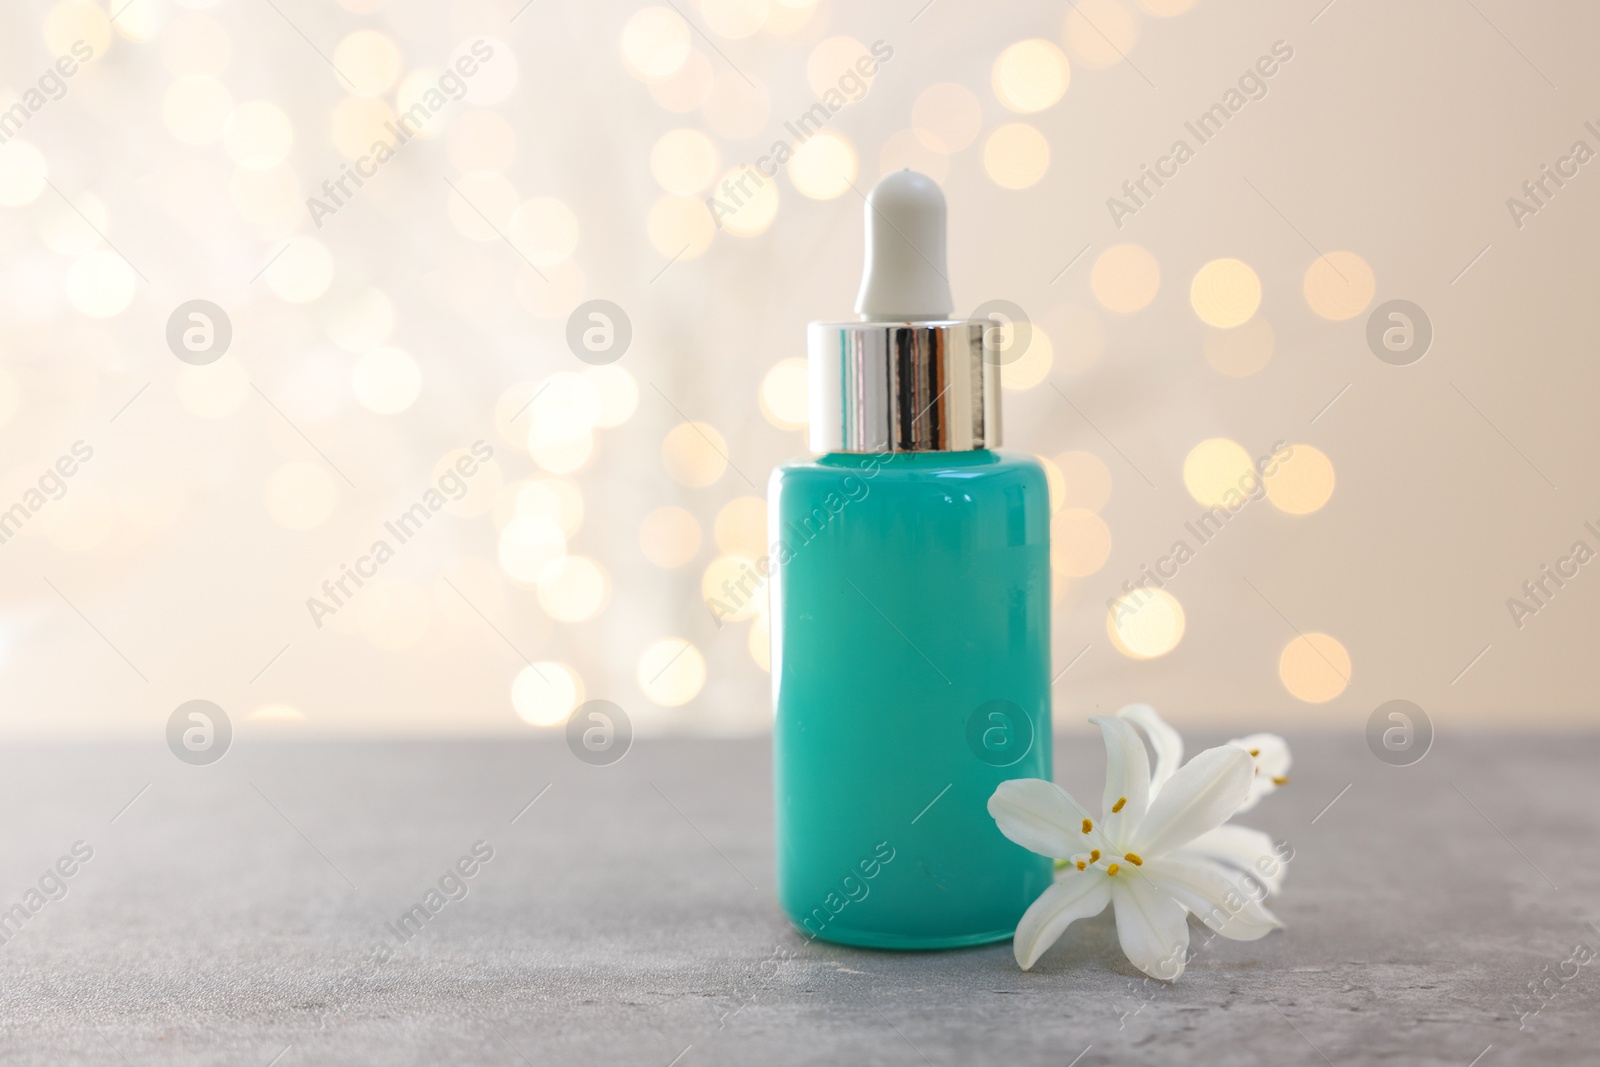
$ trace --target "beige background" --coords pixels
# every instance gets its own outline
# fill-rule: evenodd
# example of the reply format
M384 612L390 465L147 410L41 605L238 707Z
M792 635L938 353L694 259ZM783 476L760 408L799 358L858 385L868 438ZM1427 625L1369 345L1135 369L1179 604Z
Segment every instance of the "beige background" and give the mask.
M1062 461L1055 646L1058 724L1141 699L1183 724L1359 729L1383 700L1416 700L1440 729L1591 724L1600 579L1587 566L1518 630L1505 602L1597 523L1592 320L1599 179L1588 165L1518 229L1505 202L1600 120L1592 11L1578 4L1303 2L1033 4L687 4L500 3L134 0L109 26L104 4L8 5L0 23L0 105L9 106L78 38L98 55L0 151L0 505L8 508L77 439L95 456L0 554L0 730L9 735L156 735L177 703L201 696L225 707L242 734L549 731L579 695L618 701L642 732L763 732L771 715L758 618L717 629L700 597L706 569L759 543L757 498L773 464L804 453L786 361L802 357L805 322L848 314L859 273L862 192L888 167L912 163L941 178L951 204L950 274L960 312L999 297L1022 306L1039 329L1006 394L1008 446ZM1203 510L1185 484L1185 458L1207 439L1232 439L1253 457L1283 441L1327 456L1333 487L1308 464L1274 491L1322 505L1304 515L1253 502L1166 587L1185 612L1182 639L1158 658L1130 658L1108 636L1106 603ZM719 234L703 204L707 182L759 156L856 57L844 38L893 47L864 96L832 117L827 142L778 178ZM319 229L303 201L364 146L395 104L480 37L496 50L469 88ZM313 627L305 602L428 488L440 459L483 438L497 453L456 513L437 515L327 627ZM1294 56L1137 214L1114 227L1105 203L1281 40ZM634 338L616 373L587 377L563 339L568 313L592 297L626 308ZM229 355L204 369L180 364L163 340L172 309L196 297L222 305L235 331ZM1395 298L1424 307L1436 337L1420 363L1390 367L1366 347L1371 309ZM1252 304L1237 282L1190 288L1208 262L1247 263L1262 294L1250 321L1224 334L1200 318ZM1242 377L1236 353L1271 326L1270 360ZM694 517L697 551L659 514L668 506ZM1284 651L1298 634L1327 634L1308 655ZM720 457L684 417L714 429Z

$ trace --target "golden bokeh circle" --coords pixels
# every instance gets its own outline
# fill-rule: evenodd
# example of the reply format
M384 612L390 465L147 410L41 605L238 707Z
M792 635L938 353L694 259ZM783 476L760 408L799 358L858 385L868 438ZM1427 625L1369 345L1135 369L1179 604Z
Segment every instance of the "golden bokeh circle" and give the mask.
M637 682L644 695L653 702L664 707L679 707L698 695L706 681L706 664L703 656L693 643L681 637L668 637L652 644L640 655L637 667Z
M1247 322L1258 310L1262 297L1261 282L1255 271L1244 262L1235 258L1220 258L1206 263L1194 276L1190 289L1191 306L1202 321L1213 327L1232 328Z
M659 254L670 259L691 260L701 255L710 245L716 234L716 224L704 201L697 197L669 195L661 196L652 206L646 218L646 231L651 244Z
M564 664L552 661L541 661L524 666L514 678L511 689L511 704L521 719L531 725L541 727L554 727L562 725L585 696L583 684L576 671Z
M80 42L87 45L92 53L86 64L98 61L105 55L111 42L112 22L105 9L89 0L62 0L44 11L41 27L45 44L52 56L72 55L73 46Z
M1112 536L1109 528L1103 519L1093 511L1076 508L1064 508L1053 516L1051 524L1051 541L1052 561L1060 572L1070 577L1083 577L1099 571L1104 565L1112 549Z
M525 588L536 589L540 575L552 563L566 554L566 539L564 533L553 519L537 515L517 515L501 530L498 547L498 560L501 568L514 583Z
M1003 188L1017 190L1028 188L1040 181L1049 168L1051 155L1048 142L1037 128L1025 123L1015 122L1001 125L992 132L984 143L983 160L985 171L991 179Z
M1138 244L1126 243L1110 246L1096 258L1091 273L1091 289L1102 306L1115 313L1126 314L1143 309L1155 298L1160 286L1160 266L1154 255Z
M1073 58L1088 67L1102 69L1126 62L1139 37L1139 19L1134 11L1119 0L1076 0L1067 14L1063 28L1064 43Z
M1228 438L1211 438L1203 441L1192 448L1185 458L1183 469L1183 481L1191 496L1204 507L1225 507L1233 509L1256 488L1258 476L1251 456L1242 445Z
M614 428L625 423L636 412L639 396L638 386L633 376L624 368L614 364L587 367L582 374L589 382L598 400L598 411L593 423L602 428Z
M718 621L730 620L743 621L756 617L762 610L767 597L766 583L751 558L734 555L722 555L712 560L703 573L701 581L701 596L713 618Z
M850 189L858 173L858 159L854 148L843 135L833 131L824 131L809 138L797 148L787 165L789 176L798 191L809 198L821 200L834 199Z
M1113 645L1122 655L1139 660L1157 658L1170 652L1180 643L1186 627L1185 614L1179 601L1165 589L1145 587L1115 598L1107 613L1107 632Z
M720 162L720 154L714 141L700 129L684 127L669 131L661 136L652 148L649 162L652 175L666 193L688 196L704 192L716 175Z
M764 619L758 618L752 623L747 636L747 649L752 659L761 670L771 673L771 635L770 630Z
M740 496L731 500L719 510L714 523L714 540L721 551L733 556L741 556L753 560L767 554L767 502L759 496Z
M688 59L692 40L690 27L673 7L649 6L635 11L624 26L621 39L621 51L625 66L636 77L643 79L659 79L669 77L678 71Z
M386 92L394 86L402 70L403 60L399 47L389 36L377 30L361 29L346 35L335 47L331 61L343 78L348 78L356 93L363 96L376 96Z
M726 173L713 190L712 209L715 213L715 223L724 231L735 237L754 237L766 231L775 219L779 204L777 182L764 176L758 168L740 164Z
M705 422L688 422L674 427L665 437L662 447L663 463L669 475L680 484L693 488L704 488L716 482L723 474L728 466L726 441L714 427Z
M420 394L423 384L422 368L410 354L398 348L379 346L362 355L352 367L350 378L352 390L361 406L376 414L393 415L407 410Z
M1332 496L1336 483L1335 469L1328 456L1315 447L1304 444L1294 444L1288 458L1279 461L1272 475L1266 481L1268 499L1283 512L1296 515L1309 514L1322 508Z
M1317 315L1333 321L1342 321L1358 317L1372 302L1376 289L1375 277L1371 267L1362 257L1350 251L1332 251L1314 260L1306 270L1303 283L1303 293L1308 304Z
M1028 336L1028 347L1018 356L1001 365L1001 383L1004 389L1015 391L1030 389L1042 383L1048 376L1054 364L1054 347L1048 334L1037 324L1032 324ZM1005 343L1011 343L1008 336Z
M759 406L765 418L777 428L789 430L805 428L809 421L809 365L803 358L789 358L780 361L768 370L762 381L758 396Z
M1066 57L1056 45L1046 40L1035 38L1018 42L1005 49L997 59L992 70L991 84L997 98L1004 107L1019 113L1031 113L1041 111L1055 104L1067 90L1070 80L1070 68Z
M119 314L129 306L136 292L137 276L127 261L113 251L96 249L78 258L67 272L65 283L68 298L77 310L92 318L111 318Z
M1314 632L1297 636L1287 644L1280 655L1279 676L1286 689L1295 697L1309 703L1323 703L1338 697L1349 685L1352 665L1349 653L1339 641L1326 633Z

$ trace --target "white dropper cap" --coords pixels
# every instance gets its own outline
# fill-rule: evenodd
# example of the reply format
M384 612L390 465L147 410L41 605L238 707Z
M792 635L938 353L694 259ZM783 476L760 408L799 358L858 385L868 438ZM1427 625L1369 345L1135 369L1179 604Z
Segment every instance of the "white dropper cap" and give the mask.
M883 177L865 200L865 254L862 282L854 310L866 321L885 322L947 320L954 304L946 272L946 201L937 183L927 176L907 169Z
M1000 365L986 338L994 332L988 320L950 320L953 301L946 273L946 202L938 185L925 175L906 170L885 177L868 195L865 211L865 263L856 308L863 322L812 322L808 329L810 446L817 453L873 453L967 451L997 448L1001 441Z

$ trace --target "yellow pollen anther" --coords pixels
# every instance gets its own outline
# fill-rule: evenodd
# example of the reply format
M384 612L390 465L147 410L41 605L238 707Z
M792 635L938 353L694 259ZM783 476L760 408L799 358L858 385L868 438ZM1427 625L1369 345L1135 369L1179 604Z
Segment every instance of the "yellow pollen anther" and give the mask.
M1260 748L1249 749L1249 754L1253 757L1260 757Z
M1090 854L1090 863L1097 862L1101 855L1100 851L1097 849L1093 849Z
M1118 864L1112 862L1107 869L1107 874L1113 876L1117 874L1120 868Z
M1273 784L1276 786L1282 786L1288 784L1289 780L1288 776L1279 776L1272 779Z
M1137 854L1130 852L1124 854L1124 859L1136 866L1142 866L1142 860Z
M1093 827L1092 821L1088 818L1084 818L1082 822L1082 833L1087 834L1093 831Z
M1082 871L1086 870L1087 864L1084 860L1079 860L1076 864L1077 870L1081 872Z
M1111 809L1112 813L1119 813L1125 805L1127 800L1126 796L1118 799Z

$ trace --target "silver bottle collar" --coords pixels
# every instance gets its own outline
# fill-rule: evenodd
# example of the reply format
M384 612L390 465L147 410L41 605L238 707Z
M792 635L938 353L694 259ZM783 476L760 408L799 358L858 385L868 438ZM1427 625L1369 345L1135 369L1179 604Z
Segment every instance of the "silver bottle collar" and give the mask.
M915 322L811 323L808 332L810 395L810 448L817 453L840 452L866 453L976 450L999 447L1001 440L999 357L989 346L994 323L982 319Z

